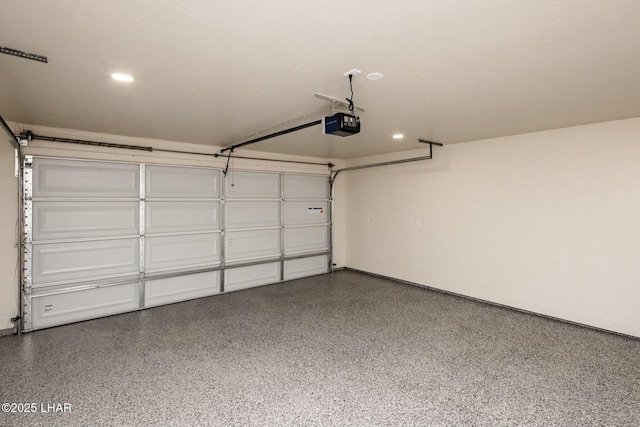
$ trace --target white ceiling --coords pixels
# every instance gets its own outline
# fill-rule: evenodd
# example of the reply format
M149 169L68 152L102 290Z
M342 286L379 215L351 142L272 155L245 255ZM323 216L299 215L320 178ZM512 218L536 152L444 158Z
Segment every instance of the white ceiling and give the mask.
M319 126L252 145L250 149L331 158L346 158L418 148L417 138L450 143L640 116L640 1L632 0L460 0L322 0L215 1L207 0L3 0L0 10L0 45L49 57L48 64L0 54L0 113L5 119L30 124L222 146L320 118L320 112L330 113L331 103L313 97L317 92L343 99L349 95L348 79L342 73L357 67L364 73L354 79L354 101L366 109L361 115L363 131L358 135L345 138L322 135ZM137 81L128 85L111 81L110 74L117 71L131 73ZM364 75L376 71L386 75L381 81L368 81ZM406 134L401 143L390 139L396 131Z

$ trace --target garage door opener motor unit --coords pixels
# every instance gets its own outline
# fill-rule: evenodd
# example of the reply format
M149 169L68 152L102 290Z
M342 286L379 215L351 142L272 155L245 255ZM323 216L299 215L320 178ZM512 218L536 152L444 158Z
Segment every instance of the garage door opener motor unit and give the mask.
M360 131L360 118L354 115L343 113L337 113L331 116L324 117L322 122L323 130L323 134L337 135L343 137L359 133Z
M344 74L348 76L350 85L351 97L346 99L349 111L352 114L342 113L335 113L334 115L324 117L322 121L322 126L323 134L337 135L343 137L353 135L360 132L360 119L354 114L355 105L353 101L353 89L352 82L354 74L356 75L360 74L360 71L355 69Z

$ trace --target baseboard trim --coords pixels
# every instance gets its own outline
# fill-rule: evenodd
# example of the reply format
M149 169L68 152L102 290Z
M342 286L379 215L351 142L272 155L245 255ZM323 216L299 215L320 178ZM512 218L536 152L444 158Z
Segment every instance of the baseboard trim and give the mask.
M355 272L363 274L396 282L400 284L407 285L457 297L498 307L514 311L539 317L572 325L627 338L640 341L640 337L593 326L548 315L535 312L482 299L473 297L466 295L429 286L388 276L343 266L341 270Z
M10 335L18 333L16 327L11 327L13 328L9 328L0 330L0 336Z

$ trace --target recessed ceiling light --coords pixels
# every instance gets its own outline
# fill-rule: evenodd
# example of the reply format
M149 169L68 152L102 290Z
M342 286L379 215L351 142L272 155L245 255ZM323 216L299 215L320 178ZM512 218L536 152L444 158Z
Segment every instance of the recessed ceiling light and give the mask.
M381 80L384 76L382 73L378 72L374 72L367 74L367 79L373 81Z
M393 139L398 140L403 139L404 137L404 135L400 133L397 133L392 136Z
M114 73L111 75L112 79L122 82L133 82L134 80L135 79L131 76L127 74L121 73Z

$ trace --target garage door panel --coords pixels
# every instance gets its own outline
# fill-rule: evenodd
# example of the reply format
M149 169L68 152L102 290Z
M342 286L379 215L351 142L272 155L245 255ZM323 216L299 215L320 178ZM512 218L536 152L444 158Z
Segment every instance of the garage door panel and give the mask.
M291 228L285 229L284 237L285 247L285 254L290 254L307 252L317 250L324 250L329 248L328 235L328 226L315 226L313 227L307 227Z
M34 173L33 192L33 198L73 197L78 198L139 198L139 165L133 164L51 159L36 158L33 164Z
M145 284L145 307L155 306L218 294L220 291L220 272L216 271L161 279L148 280Z
M284 197L287 199L328 199L328 177L326 176L311 175L285 174L284 181Z
M104 287L32 298L32 320L34 329L49 327L101 317L139 309L139 284L135 283Z
M281 197L280 190L280 174L268 172L236 171L231 170L225 180L225 197L230 198L269 199L278 199Z
M225 255L226 261L235 261L257 259L280 255L280 228L276 229L228 232L225 236Z
M280 226L281 214L280 212L281 206L280 201L227 201L225 204L225 226L227 229Z
M205 233L203 234L196 234L165 236L159 236L147 237L145 240L145 270L148 272L169 270L170 269L184 269L209 265L214 265L220 262L220 233Z
M285 206L284 225L302 225L327 224L329 219L328 216L328 201L286 201Z
M233 268L225 270L225 292L235 291L278 282L280 278L280 263L269 263L243 267Z
M329 268L329 196L327 176L232 170L224 177L219 169L94 161L51 159L35 157L33 163L33 173L25 174L25 188L33 194L33 200L27 198L24 233L30 241L24 267L35 292L26 296L31 305L29 329L36 329L212 295L219 294L223 282L225 292L280 282L281 278L290 279L325 273ZM282 255L309 256L284 261ZM218 267L219 271L202 271Z
M145 193L147 198L219 198L220 194L220 171L217 169L194 168L152 165L145 166L145 178L146 186Z
M303 258L285 261L284 272L284 279L288 280L315 275L327 273L328 271L328 257L326 254L321 256Z
M139 228L138 202L102 202L98 201L86 202L67 202L47 201L33 204L33 240L47 240L132 235L138 234Z
M220 202L216 201L191 201L187 202L171 201L147 201L145 208L145 230L147 234L199 231L207 231L216 230L220 229L219 218Z
M121 239L33 245L32 251L33 255L32 269L33 287L63 281L74 281L139 273L139 238L131 239Z

